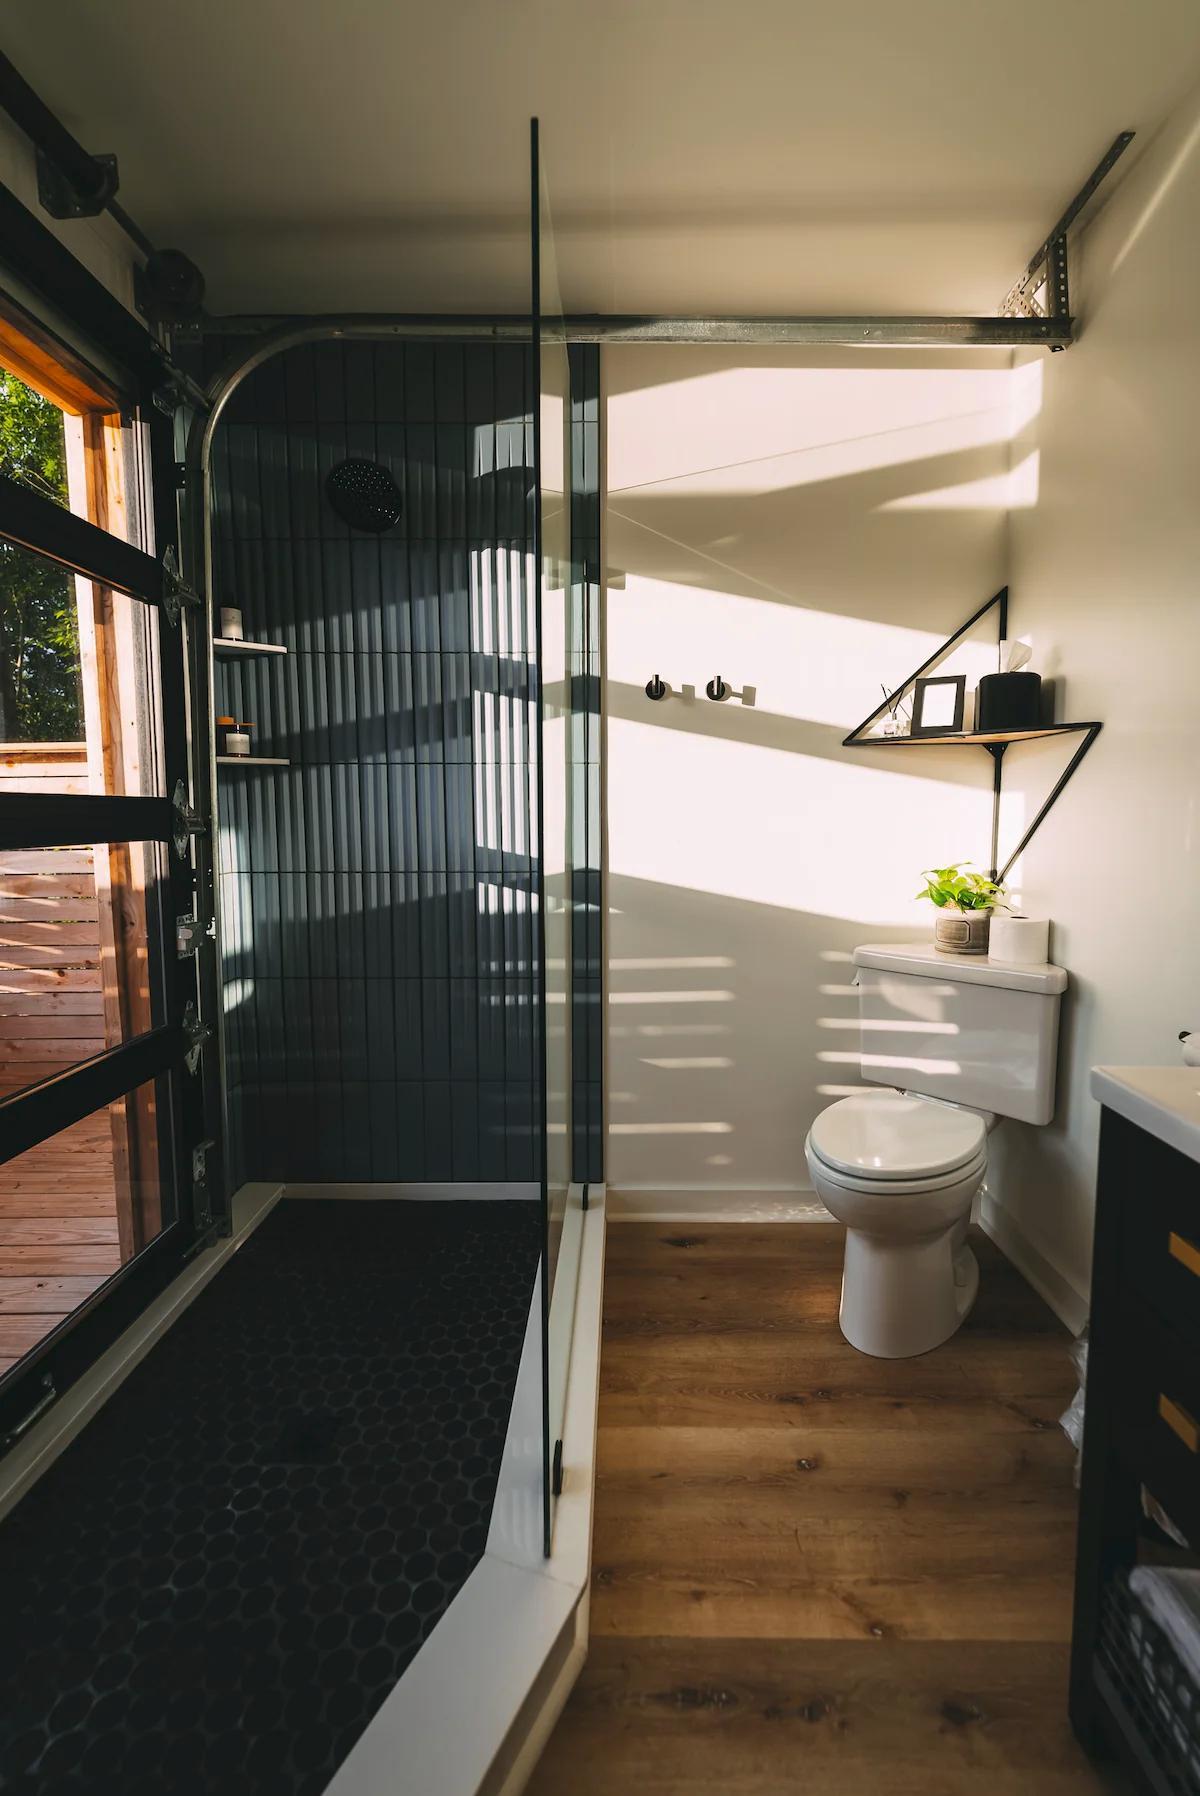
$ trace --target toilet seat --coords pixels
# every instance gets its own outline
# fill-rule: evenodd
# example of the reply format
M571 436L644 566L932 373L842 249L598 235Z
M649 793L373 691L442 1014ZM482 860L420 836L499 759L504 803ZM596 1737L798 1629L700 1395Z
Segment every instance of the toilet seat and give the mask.
M896 1091L845 1097L822 1111L812 1123L808 1146L835 1182L862 1190L881 1189L895 1192L929 1190L961 1179L977 1160L982 1168L986 1155L987 1124L979 1113Z
M981 1182L986 1169L987 1157L984 1151L962 1166L942 1174L909 1179L900 1179L877 1175L872 1176L846 1174L828 1165L813 1151L824 1181L832 1187L851 1193L882 1196L897 1201L908 1197L919 1198L927 1194L932 1196L956 1187L965 1181L973 1180L976 1185ZM811 1148L811 1135L807 1144Z

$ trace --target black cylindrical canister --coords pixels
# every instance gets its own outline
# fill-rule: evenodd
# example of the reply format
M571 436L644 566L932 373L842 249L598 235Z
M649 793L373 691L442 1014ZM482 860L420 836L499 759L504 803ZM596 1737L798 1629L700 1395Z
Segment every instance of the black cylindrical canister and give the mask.
M987 731L1038 727L1041 722L1041 675L1035 672L1014 671L985 675L980 679L976 692L974 727L976 731Z

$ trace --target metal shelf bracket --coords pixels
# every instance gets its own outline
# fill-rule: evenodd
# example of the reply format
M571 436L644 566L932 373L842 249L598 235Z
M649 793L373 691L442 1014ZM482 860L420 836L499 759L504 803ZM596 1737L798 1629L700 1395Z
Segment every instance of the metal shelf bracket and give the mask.
M969 735L948 742L946 746L983 746L993 761L990 877L1001 884L1047 817L1103 728L1101 722L1057 725L1046 733L1080 733L1084 737L1048 796L1003 864L999 865L999 829L1004 753L1013 744L1005 741L972 742ZM990 611L997 610L997 647L1006 640L1008 631L1008 590L1006 586L979 608L870 714L843 739L842 747L895 746L897 738L873 737L868 733L885 712L893 710L898 700Z

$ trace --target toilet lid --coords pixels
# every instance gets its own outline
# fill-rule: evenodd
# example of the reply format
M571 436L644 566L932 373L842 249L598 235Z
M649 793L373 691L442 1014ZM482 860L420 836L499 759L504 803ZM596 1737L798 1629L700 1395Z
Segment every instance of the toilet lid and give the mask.
M981 1116L922 1098L897 1093L846 1097L821 1112L812 1125L809 1141L821 1160L836 1171L879 1179L910 1179L952 1171L977 1157L986 1139L986 1128Z

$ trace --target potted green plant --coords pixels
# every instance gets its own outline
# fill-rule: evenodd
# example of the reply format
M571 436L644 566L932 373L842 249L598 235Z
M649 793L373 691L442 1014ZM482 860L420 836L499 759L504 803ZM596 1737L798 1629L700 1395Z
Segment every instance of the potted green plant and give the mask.
M1008 893L1002 885L963 864L925 871L923 876L927 883L917 896L931 901L937 908L934 937L936 948L942 952L962 954L987 954L992 912L1007 907Z

